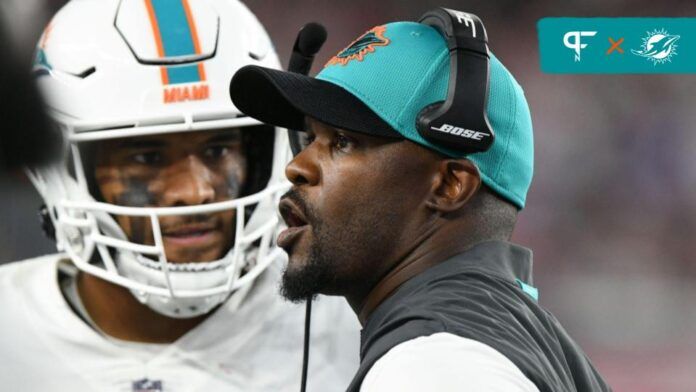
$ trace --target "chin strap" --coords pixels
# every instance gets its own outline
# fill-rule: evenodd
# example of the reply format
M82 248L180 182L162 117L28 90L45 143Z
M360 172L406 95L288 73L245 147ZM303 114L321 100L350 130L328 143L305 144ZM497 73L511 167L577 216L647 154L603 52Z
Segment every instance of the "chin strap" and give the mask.
M308 371L309 354L310 332L311 318L311 314L312 298L308 297L306 303L305 325L304 332L303 361L302 371L301 386L301 392L306 392L307 375Z

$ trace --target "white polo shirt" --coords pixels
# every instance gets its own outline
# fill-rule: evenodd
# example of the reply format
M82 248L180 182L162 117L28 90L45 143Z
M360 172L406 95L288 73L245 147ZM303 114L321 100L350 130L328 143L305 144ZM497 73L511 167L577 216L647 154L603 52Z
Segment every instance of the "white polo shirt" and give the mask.
M507 358L491 347L480 342L447 333L438 333L410 340L394 347L378 360L368 372L361 386L360 392L383 392L387 391L414 392L430 391L447 392L539 392L538 388Z

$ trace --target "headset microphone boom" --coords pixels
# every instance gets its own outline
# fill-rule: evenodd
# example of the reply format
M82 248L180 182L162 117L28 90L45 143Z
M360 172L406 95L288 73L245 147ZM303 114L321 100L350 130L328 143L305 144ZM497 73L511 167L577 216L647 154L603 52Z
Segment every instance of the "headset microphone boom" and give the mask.
M319 51L326 40L327 34L325 27L319 23L311 22L303 27L299 32L295 42L288 66L288 71L305 75L308 74L314 61L314 57ZM301 392L306 391L308 364L311 315L311 307L312 299L308 298L306 304L305 324L303 350L303 359L301 385ZM294 130L288 129L288 134L290 145L293 155L297 155L302 150L304 133Z

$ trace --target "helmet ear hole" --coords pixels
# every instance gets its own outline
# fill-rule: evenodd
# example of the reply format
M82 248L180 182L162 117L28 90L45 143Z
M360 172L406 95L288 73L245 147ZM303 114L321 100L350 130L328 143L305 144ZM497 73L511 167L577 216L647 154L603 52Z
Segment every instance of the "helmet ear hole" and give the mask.
M51 240L56 242L56 234L55 227L52 220L50 211L46 204L42 204L39 208L38 212L38 216L40 221L41 228L45 236Z

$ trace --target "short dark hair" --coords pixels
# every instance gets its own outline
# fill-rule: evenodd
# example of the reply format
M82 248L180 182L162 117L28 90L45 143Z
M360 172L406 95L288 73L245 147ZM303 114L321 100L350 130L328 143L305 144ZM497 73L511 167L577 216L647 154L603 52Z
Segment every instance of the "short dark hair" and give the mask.
M482 184L462 212L464 219L468 220L476 226L476 232L472 234L482 239L495 240L509 240L515 227L519 210L515 205L499 196L499 195L486 185Z

